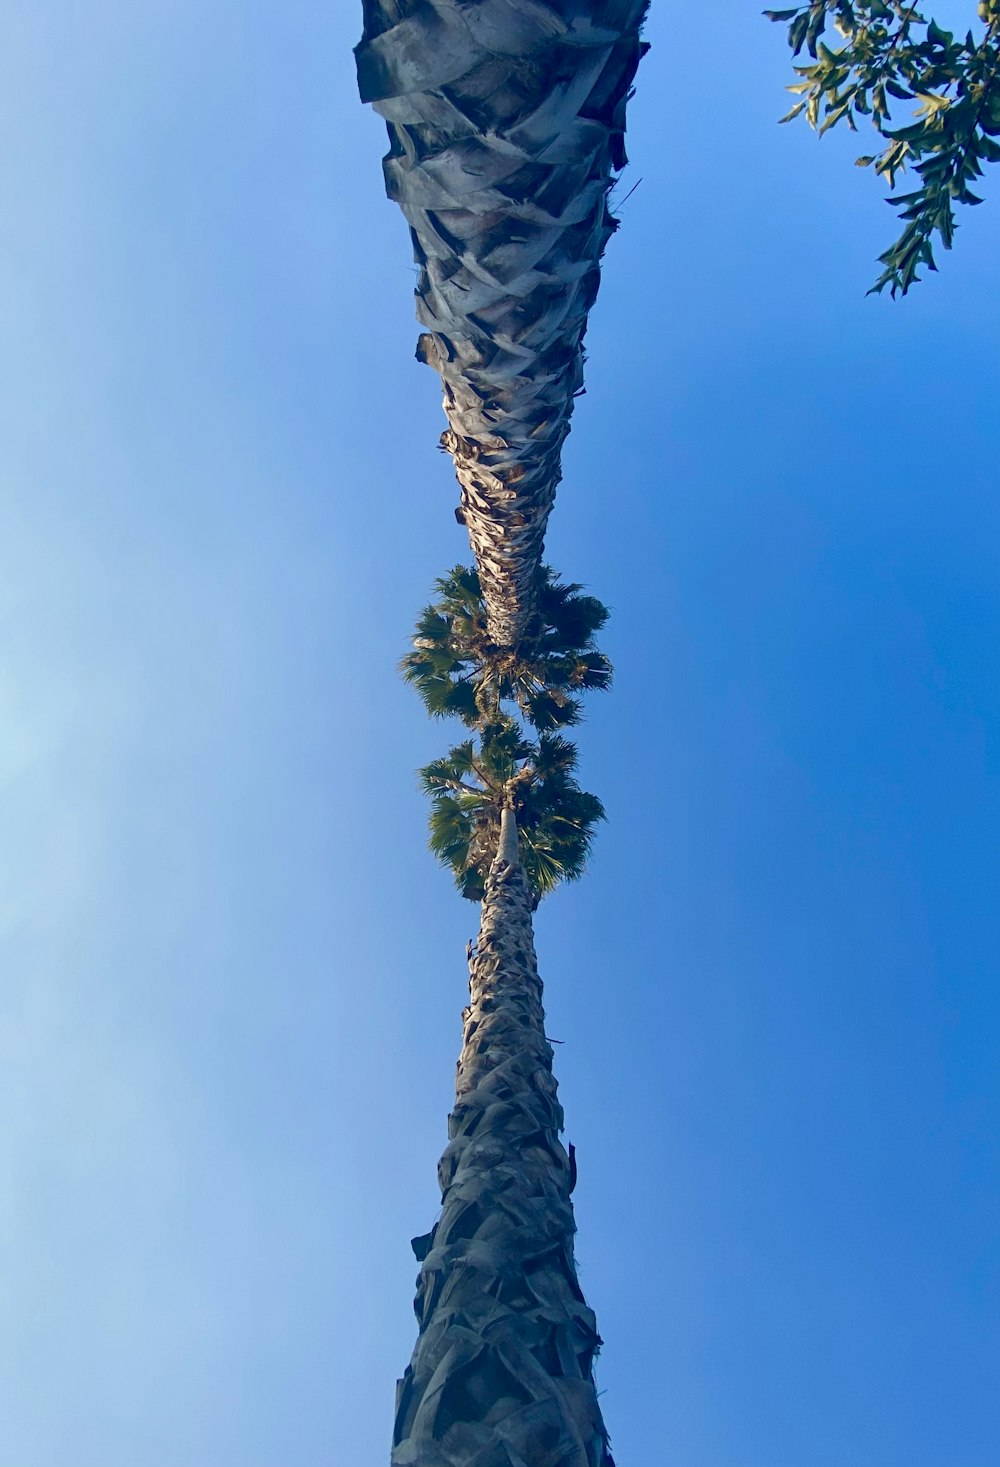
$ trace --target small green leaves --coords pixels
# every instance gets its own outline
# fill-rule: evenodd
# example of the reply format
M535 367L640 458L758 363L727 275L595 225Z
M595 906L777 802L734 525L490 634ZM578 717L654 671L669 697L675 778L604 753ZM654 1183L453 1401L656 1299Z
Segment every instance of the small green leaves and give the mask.
M796 57L806 48L813 62L794 67L799 80L788 89L800 98L780 122L787 122L802 114L821 135L842 121L856 131L858 117L865 117L885 141L881 152L859 156L856 166L873 168L895 190L897 173L911 169L919 187L887 198L906 226L896 242L878 258L885 268L869 293L906 294L922 266L935 270L933 238L950 250L956 228L955 205L983 202L969 185L982 175L983 164L1000 161L1000 145L992 140L1000 134L1000 0L982 0L977 13L987 29L977 40L971 30L961 39L903 0L811 0L789 9L763 12L771 20L788 24L788 44ZM914 121L893 127L889 100L915 103ZM829 19L846 44L832 48L822 39Z

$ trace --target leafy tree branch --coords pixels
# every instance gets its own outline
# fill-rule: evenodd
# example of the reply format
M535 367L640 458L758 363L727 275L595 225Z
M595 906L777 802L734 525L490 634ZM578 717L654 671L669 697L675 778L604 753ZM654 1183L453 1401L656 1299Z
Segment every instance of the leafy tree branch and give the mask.
M859 120L867 121L883 139L880 151L859 157L857 163L886 178L892 191L887 200L898 212L903 228L896 241L878 258L884 267L871 291L905 295L918 279L921 266L935 271L934 240L951 250L956 228L956 205L979 205L983 199L971 188L987 164L1000 159L1000 0L980 0L977 13L982 30L957 37L904 0L812 0L790 8L763 12L770 20L788 24L788 42L795 56L807 53L811 61L793 67L799 79L787 89L799 98L781 121L786 123L801 115L821 134L842 122L857 132ZM892 104L914 102L913 120L898 126L892 115ZM895 192L897 175L910 168L918 186L906 192ZM840 35L843 44L830 46L824 38L830 25Z

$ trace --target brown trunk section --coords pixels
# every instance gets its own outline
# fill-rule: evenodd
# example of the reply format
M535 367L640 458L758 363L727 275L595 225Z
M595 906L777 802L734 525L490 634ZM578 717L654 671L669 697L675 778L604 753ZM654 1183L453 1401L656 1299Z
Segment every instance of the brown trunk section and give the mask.
M449 425L441 444L452 454L461 490L460 517L467 524L487 604L491 638L500 646L516 646L532 613L546 525L561 475L561 451L583 378L583 337L599 283L601 255L616 224L607 207L607 191L624 162L625 107L642 48L638 33L649 0L364 0L365 34L356 51L360 92L386 118L391 146L384 163L387 191L406 214L420 275L416 290L418 318L426 328L417 355L440 373Z
M431 1233L412 1245L421 1263L415 1307L421 1329L410 1365L398 1386L392 1467L613 1467L593 1379L593 1361L600 1342L593 1314L584 1301L574 1264L571 1163L558 1137L562 1126L534 950L529 892L513 846L503 842L488 879L478 943L470 962L470 1005L464 1014L464 1038L447 1146L439 1166L443 1213Z

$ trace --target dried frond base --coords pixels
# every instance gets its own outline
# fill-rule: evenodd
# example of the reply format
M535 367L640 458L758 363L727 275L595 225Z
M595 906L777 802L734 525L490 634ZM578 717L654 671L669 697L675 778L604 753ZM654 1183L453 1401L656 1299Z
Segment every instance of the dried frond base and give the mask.
M548 516L561 475L561 451L583 378L583 336L599 284L599 261L616 224L606 200L615 172L624 166L625 107L643 45L638 33L649 0L364 0L365 33L356 51L360 92L387 120L391 147L384 164L387 192L404 209L421 273L416 292L418 318L426 327L417 355L441 374L449 426L441 445L452 454L461 488L461 516L468 528L488 607L491 637L500 646L515 646L529 617Z

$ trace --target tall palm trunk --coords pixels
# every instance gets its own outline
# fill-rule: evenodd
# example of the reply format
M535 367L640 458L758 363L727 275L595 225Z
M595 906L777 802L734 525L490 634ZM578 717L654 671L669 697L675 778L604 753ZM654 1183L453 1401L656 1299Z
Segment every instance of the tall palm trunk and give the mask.
M491 638L501 647L517 646L531 617L546 525L561 475L561 451L583 375L583 336L599 283L599 262L615 223L606 203L614 172L624 167L625 104L640 55L639 29L649 0L364 0L364 36L356 51L360 92L387 119L391 147L384 164L387 191L407 216L420 276L416 289L418 318L426 328L417 355L440 371L449 426L441 443L453 456L462 496L459 514L468 528L486 600Z
M572 1165L559 1139L562 1122L542 1006L542 986L537 973L528 887L519 862L515 816L506 809L497 854L488 877L478 941L470 962L470 1005L464 1014L464 1039L446 1149L439 1166L443 1214L430 1234L413 1242L421 1265L415 1304L420 1330L412 1361L398 1387L392 1463L399 1467L613 1467L591 1370L600 1339L578 1283L573 1256Z

